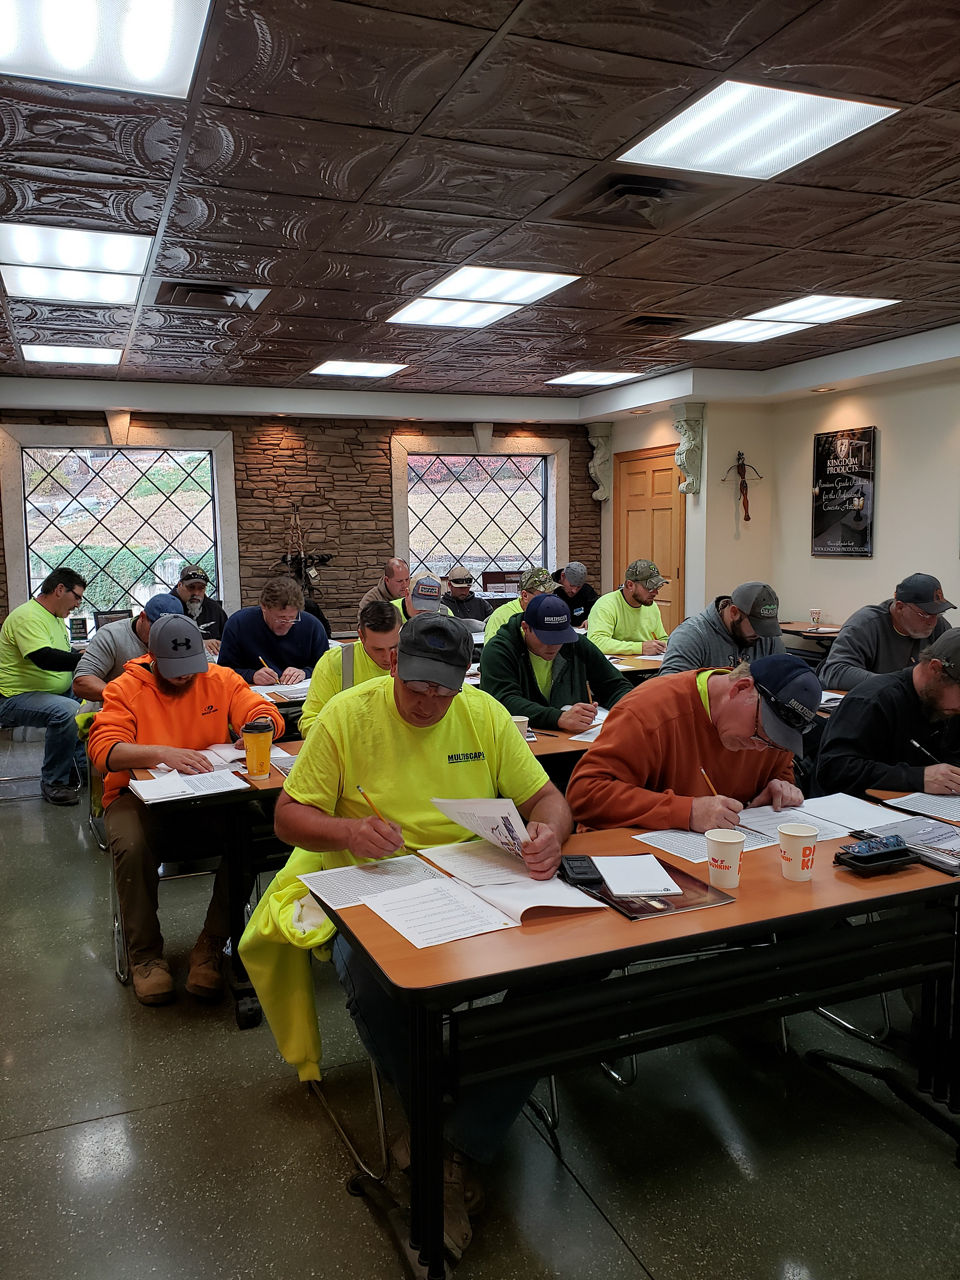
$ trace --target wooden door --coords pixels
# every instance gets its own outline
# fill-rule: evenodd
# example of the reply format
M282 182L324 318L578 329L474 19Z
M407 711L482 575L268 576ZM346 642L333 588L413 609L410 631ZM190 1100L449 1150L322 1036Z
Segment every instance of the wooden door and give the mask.
M615 584L622 583L627 566L636 559L650 559L657 565L662 575L670 580L660 591L657 599L667 632L672 631L684 618L685 495L677 489L682 476L674 461L675 450L670 446L619 453L614 456L614 566Z

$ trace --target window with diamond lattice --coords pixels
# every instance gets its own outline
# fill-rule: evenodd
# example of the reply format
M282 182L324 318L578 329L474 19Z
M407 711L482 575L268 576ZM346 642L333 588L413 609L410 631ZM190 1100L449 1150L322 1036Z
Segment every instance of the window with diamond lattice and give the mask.
M542 456L408 454L408 480L409 548L411 573L428 569L443 577L454 564L463 564L478 581L485 570L515 570L545 564L546 542L546 463Z
M45 576L59 565L68 565L88 580L80 615L102 610L131 609L135 615L149 597L176 584L183 563L201 564L211 580L210 594L217 594L217 544L212 454L202 450L127 448L99 448L23 447L21 451L30 594L35 594Z

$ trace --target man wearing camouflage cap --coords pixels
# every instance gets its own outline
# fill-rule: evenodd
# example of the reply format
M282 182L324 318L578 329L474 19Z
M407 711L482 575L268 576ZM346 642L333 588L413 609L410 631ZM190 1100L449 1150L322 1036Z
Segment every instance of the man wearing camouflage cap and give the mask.
M530 600L541 594L551 593L555 590L556 584L548 570L543 567L535 567L527 570L522 574L520 581L520 590L518 598L498 607L487 620L484 631L484 641L488 642L511 617L522 614Z
M622 587L599 598L590 612L588 623L588 638L605 654L638 654L653 656L662 654L666 647L667 635L659 609L655 602L659 590L667 581L651 560L634 560L628 567Z

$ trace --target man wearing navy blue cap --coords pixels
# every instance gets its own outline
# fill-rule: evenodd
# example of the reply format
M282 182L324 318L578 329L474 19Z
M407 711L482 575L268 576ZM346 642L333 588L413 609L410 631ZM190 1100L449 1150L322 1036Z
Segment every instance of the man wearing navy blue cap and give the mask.
M121 675L127 662L145 655L148 650L151 625L165 614L181 614L185 612L181 601L174 593L160 593L150 598L134 619L123 619L99 627L87 646L74 674L73 695L97 706L102 702L104 689L108 683ZM94 711L95 706L83 706L82 711Z
M597 702L609 709L631 690L629 684L590 640L573 629L570 604L549 592L532 598L521 615L515 615L484 645L480 662L481 688L492 695L514 715L528 716L531 727L581 732L590 727L596 716Z

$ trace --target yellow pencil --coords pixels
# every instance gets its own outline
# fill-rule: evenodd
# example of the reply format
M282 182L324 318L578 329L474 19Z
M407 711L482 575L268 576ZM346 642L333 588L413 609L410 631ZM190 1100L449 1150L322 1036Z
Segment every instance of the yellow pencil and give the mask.
M357 783L357 789L378 819L385 821L376 806L361 786Z
M262 656L258 656L259 660L264 668L272 670L272 668L269 663L264 660Z
M718 796L718 793L711 780L704 769L701 767L700 771L714 796Z

